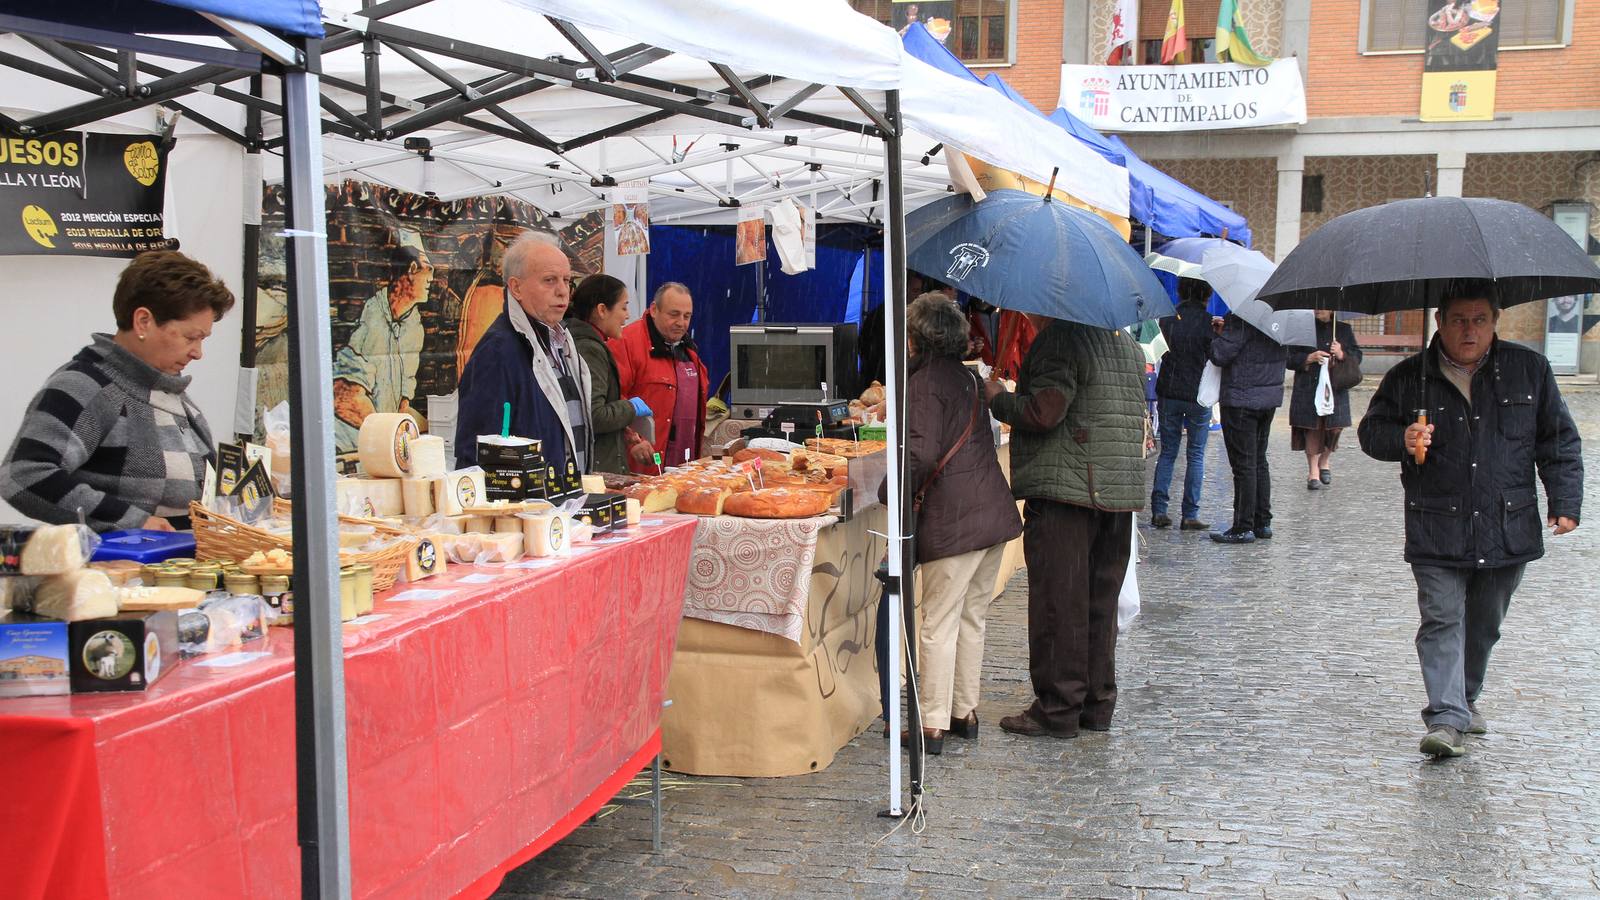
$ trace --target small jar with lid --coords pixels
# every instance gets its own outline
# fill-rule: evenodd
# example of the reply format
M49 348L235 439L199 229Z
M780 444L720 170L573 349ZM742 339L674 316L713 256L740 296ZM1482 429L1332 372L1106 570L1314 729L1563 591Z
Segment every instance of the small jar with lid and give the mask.
M258 576L235 569L224 571L223 576L223 586L230 595L249 595L262 594L262 590Z
M293 625L294 601L290 576L284 575L259 575L260 592L269 607L277 612L278 616L273 625Z
M357 586L356 575L353 569L348 566L340 570L340 615L341 621L349 621L358 617L356 590Z
M157 570L155 577L155 587L189 587L189 572L185 569L165 567Z
M372 611L374 604L374 571L372 565L362 564L349 567L354 576L355 582L355 602L357 615L364 615Z

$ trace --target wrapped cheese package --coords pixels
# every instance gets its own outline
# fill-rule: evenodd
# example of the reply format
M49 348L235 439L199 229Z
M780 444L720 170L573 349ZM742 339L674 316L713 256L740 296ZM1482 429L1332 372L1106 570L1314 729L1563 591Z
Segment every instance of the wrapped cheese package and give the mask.
M477 506L486 496L483 469L476 467L452 471L435 482L435 510L440 514L448 516L461 515L464 508Z
M410 477L429 479L444 477L449 469L443 437L432 435L423 435L414 439L410 446Z
M489 534L495 532L494 523L496 518L488 516L468 516L463 518L462 533Z
M411 445L419 436L416 420L407 413L370 413L362 421L358 437L358 456L362 469L367 475L385 478L400 478L410 474L412 467Z
M570 517L558 512L521 514L518 518L523 525L524 550L527 555L538 558L565 555L568 545L567 539L570 526Z
M514 562L523 556L523 533L516 533L497 533L480 535L480 551L475 560L478 565Z
M625 500L626 520L628 526L633 527L639 526L642 518L642 506L639 500L630 497Z
M195 589L176 587L154 587L138 586L117 588L117 604L120 611L149 611L176 610L197 608L205 598L205 592Z
M414 583L424 578L442 574L446 571L447 555L439 546L440 536L430 533L419 534L406 560L405 580L409 583Z
M336 511L341 514L367 518L375 518L405 515L405 510L401 479L395 478L342 478L335 481L336 501Z
M99 545L99 538L85 525L69 524L37 527L20 553L20 573L24 575L61 575L82 569Z
M118 592L104 573L94 569L83 569L74 572L42 578L32 600L31 613L49 618L71 621L112 617L118 613Z
M581 483L584 493L589 494L598 494L605 493L607 489L605 483L604 476L597 474L588 474L582 476Z
M401 480L402 499L404 514L409 517L425 518L435 513L435 477L414 477Z
M493 521L493 532L498 533L521 533L523 529L521 520L515 515L497 516Z

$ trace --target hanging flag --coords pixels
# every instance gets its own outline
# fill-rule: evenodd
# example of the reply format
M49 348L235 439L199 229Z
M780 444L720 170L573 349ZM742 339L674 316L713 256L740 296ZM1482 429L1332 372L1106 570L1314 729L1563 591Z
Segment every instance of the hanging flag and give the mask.
M1162 64L1184 64L1188 62L1187 47L1188 41L1185 26L1183 6L1183 0L1172 0L1167 23L1162 42L1160 59Z
M1489 121L1494 118L1497 82L1497 59L1499 39L1499 3L1495 0L1431 0L1427 5L1427 37L1419 118L1426 122L1451 121Z
M1122 65L1138 62L1133 59L1136 45L1138 12L1139 5L1138 0L1116 0L1107 41L1107 65Z
M1237 0L1221 0L1216 29L1215 53L1219 62L1234 62L1251 66L1265 66L1273 62L1272 58L1261 56L1253 49L1240 15Z

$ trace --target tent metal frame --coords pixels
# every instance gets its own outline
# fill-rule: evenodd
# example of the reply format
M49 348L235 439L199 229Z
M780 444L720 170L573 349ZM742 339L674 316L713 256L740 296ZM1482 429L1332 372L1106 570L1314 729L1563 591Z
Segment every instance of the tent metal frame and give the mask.
M258 26L201 13L223 34L227 47L0 14L0 33L15 33L48 57L50 63L0 51L0 68L21 71L89 94L91 99L21 118L0 116L0 135L29 136L68 130L161 104L251 152L282 151L288 199L289 362L293 462L295 591L303 598L336 596L338 579L331 396L331 346L323 184L325 171L358 171L372 161L325 166L323 136L383 145L448 122L471 130L466 140L492 137L527 143L559 157L539 184L581 184L594 196L617 181L611 173L592 172L571 160L569 152L680 115L711 123L725 134L748 134L754 141L839 150L822 142L758 132L786 122L882 140L882 149L849 149L885 161L879 177L863 164L839 185L793 184L795 194L835 189L851 211L885 207L887 407L891 430L888 576L883 600L890 603L890 684L899 684L901 622L914 623L913 550L903 444L905 411L895 389L906 377L903 121L897 91L887 91L881 110L856 90L840 88L866 121L853 121L802 110L800 104L829 86L799 82L785 99L769 105L753 91L788 80L771 74L743 80L725 65L710 63L725 87L719 92L641 75L637 70L673 53L642 42L605 55L570 21L547 17L580 58L540 58L444 38L391 23L389 17L431 0L367 0L354 16L325 21L326 39L286 38ZM342 637L337 604L304 603L294 625L298 824L303 897L348 897L350 887ZM554 141L502 106L508 100L557 85L630 102L645 112L567 141ZM377 58L386 48L435 78L442 89L418 98L385 92ZM902 816L899 703L892 703L888 726L889 814ZM184 99L200 92L244 107L247 125L242 133L196 111ZM362 83L320 75L322 56L359 45L366 58ZM451 76L421 54L431 54L489 68L494 74L468 83ZM741 199L700 182L701 199L714 206L738 206ZM912 809L921 801L922 758L913 752L910 765ZM254 270L245 270L246 315L254 306ZM277 78L282 101L264 95L262 75ZM246 263L252 261L257 225L246 225ZM666 161L642 170L663 173L694 167ZM863 205L851 193L871 183L874 201ZM907 704L912 735L920 726L917 704ZM269 135L261 116L278 116L278 133ZM922 195L936 190L932 180L914 178ZM353 108L329 89L361 98ZM738 149L718 151L731 167ZM914 668L915 643L903 649ZM516 189L500 183L478 193Z

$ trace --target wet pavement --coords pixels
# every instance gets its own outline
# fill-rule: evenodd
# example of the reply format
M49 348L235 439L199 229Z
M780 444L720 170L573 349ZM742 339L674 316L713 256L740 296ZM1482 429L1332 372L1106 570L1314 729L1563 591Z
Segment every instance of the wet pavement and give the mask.
M875 816L886 804L886 761L876 725L816 775L786 779L668 778L663 852L651 854L648 809L623 808L583 828L507 878L498 897L696 895L726 897L817 895L905 896L926 893L1137 898L1200 894L1234 897L1600 897L1600 522L1547 544L1547 557L1531 566L1511 608L1480 704L1492 727L1461 759L1430 763L1416 752L1423 695L1412 642L1416 625L1414 583L1402 559L1397 467L1365 458L1349 432L1330 490L1306 491L1303 456L1289 452L1286 422L1280 413L1272 447L1276 539L1244 547L1219 547L1200 534L1151 530L1140 516L1142 613L1118 645L1120 700L1112 731L1061 742L1006 736L994 723L1028 703L1024 573L991 609L979 742L952 740L929 762L925 828L920 835ZM1203 519L1225 524L1231 499L1220 433L1208 445ZM1568 393L1583 435L1591 485L1600 477L1600 390Z

